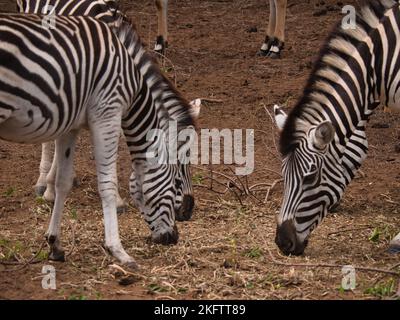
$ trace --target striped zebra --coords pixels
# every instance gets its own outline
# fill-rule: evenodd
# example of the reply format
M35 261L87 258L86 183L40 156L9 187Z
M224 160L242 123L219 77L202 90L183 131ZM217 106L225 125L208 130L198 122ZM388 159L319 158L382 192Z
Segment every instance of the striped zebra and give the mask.
M81 15L86 15L94 17L106 23L113 23L115 19L113 12L110 8L117 8L117 3L113 0L108 1L104 0L75 0L71 1L67 0L62 1L58 0L17 0L17 11L23 13L40 14ZM37 195L42 196L49 201L54 202L55 196L55 186L54 188L56 167L55 157L52 156L54 148L51 142L46 142L42 144L41 159L39 169L39 176L34 188ZM126 204L117 191L117 207L118 212L122 212L126 210Z
M118 7L118 0L17 0L17 11L25 13L48 14L52 12L59 15L85 15L94 17L107 23L111 23L114 21L113 12L107 9ZM155 0L155 4L157 9L158 23L158 31L154 51L155 51L163 55L168 45L167 10L168 0Z
M114 23L116 19L114 12L118 7L118 2L114 0L65 0L60 2L59 0L17 0L17 7L21 12L28 13L47 13L63 15L85 15L92 16L108 24ZM52 154L53 147L51 142L42 143L42 152L39 170L40 174L35 187L36 195L43 196L46 200L54 202L55 197L55 191L54 187L56 167ZM193 191L191 185L191 178L190 174L186 173L187 169L185 165L182 168L182 175L183 179L180 184L176 201L176 210L178 213L176 217L178 221L185 221L191 218L194 207ZM126 210L126 203L117 192L117 208L118 212L122 212ZM190 103L193 108L199 110L201 106L201 102L198 98ZM127 19L119 10L119 15Z
M282 206L277 219L276 243L283 253L297 255L302 254L307 245L310 234L322 220L330 209L340 200L345 188L350 182L366 157L368 145L365 129L370 116L380 104L396 109L400 109L400 66L399 62L400 44L400 10L398 1L389 0L367 1L356 19L354 28L346 28L340 23L329 36L306 85L303 95L287 117L276 107L275 114L281 130L280 141L280 150L283 158L282 169L284 181L284 193ZM400 251L400 233L391 241L390 249L395 252Z
M72 170L76 139L80 128L89 128L92 137L98 180L98 188L103 207L105 231L105 246L120 262L131 267L137 266L134 259L127 254L120 241L116 209L116 163L121 123L132 160L132 174L130 180L130 191L135 203L142 213L152 232L152 241L166 245L176 243L178 239L178 232L175 222L176 211L175 202L179 185L184 179L183 174L190 175L189 165L184 161L190 140L177 139L179 161L175 163L168 161L160 162L148 157L149 153L157 151L159 159L169 159L169 139L175 139L165 134L167 141L156 131L169 132L170 121L175 121L179 132L194 127L195 116L189 104L165 77L144 48L134 28L122 18L116 19L113 27L91 17L77 16L53 16L55 28L44 23L46 17L36 15L0 14L0 139L20 143L34 143L55 140L57 171L55 183L56 196L49 227L46 234L50 247L49 259L64 260L64 252L60 244L60 228L64 202L72 184Z

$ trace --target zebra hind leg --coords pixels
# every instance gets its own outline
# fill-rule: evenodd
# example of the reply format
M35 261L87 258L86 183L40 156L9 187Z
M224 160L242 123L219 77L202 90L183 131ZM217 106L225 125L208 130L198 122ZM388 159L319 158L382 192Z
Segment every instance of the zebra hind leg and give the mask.
M389 252L392 253L400 253L400 232L397 236L392 239L389 245Z
M51 168L52 162L52 153L53 151L52 142L47 142L42 144L42 149L40 165L39 170L39 177L35 185L34 189L37 196L43 196L45 192L47 185L47 183L46 178Z
M48 242L50 246L49 260L64 261L65 259L64 251L61 246L60 241L61 220L64 207L64 203L73 183L72 172L73 174L73 159L75 151L76 138L79 131L71 131L56 140L56 152L55 161L53 161L52 169L56 167L55 190L55 199L50 224L46 236Z

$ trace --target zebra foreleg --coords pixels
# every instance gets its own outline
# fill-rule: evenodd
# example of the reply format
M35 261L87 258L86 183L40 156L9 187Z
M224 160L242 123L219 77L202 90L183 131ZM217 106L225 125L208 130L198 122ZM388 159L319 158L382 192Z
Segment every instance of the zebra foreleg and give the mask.
M73 182L72 174L73 172L73 159L75 151L76 138L79 131L71 131L56 140L56 150L55 161L53 161L52 169L56 167L56 171L55 184L55 200L50 223L48 230L46 234L50 249L49 259L59 261L65 261L64 251L61 246L59 241L62 214L65 200L72 186ZM57 166L55 166L55 162L57 162Z
M47 142L42 144L42 149L40 166L39 170L40 174L35 186L34 189L37 196L43 196L47 201L54 202L55 196L54 188L55 178L55 173L57 169L55 158L55 153L53 153L53 142ZM79 186L79 182L75 174L74 169L72 174L73 180L73 186L75 187Z
M45 191L43 195L43 196L45 200L50 202L54 202L55 198L55 184L57 168L57 147L56 149L53 158L52 164L50 170L47 175L46 178L46 184ZM42 155L43 157L43 152Z
M112 256L119 260L123 264L133 269L138 268L135 260L127 254L122 245L119 236L117 212L117 158L118 146L120 134L121 120L117 121L121 117L115 116L112 120L108 119L108 122L115 120L107 125L100 122L91 125L92 137L93 141L98 183L98 189L102 202L104 218L105 236L105 246Z

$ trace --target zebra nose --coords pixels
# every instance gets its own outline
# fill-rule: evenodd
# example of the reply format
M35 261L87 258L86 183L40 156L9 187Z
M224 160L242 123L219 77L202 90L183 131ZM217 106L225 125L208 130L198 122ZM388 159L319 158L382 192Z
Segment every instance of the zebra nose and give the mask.
M179 233L177 228L176 225L175 225L172 230L172 231L167 232L163 232L154 236L153 237L153 242L157 244L166 245L172 245L177 244L179 237Z
M191 195L184 195L181 206L176 214L176 220L179 221L187 221L191 219L195 203L194 201L194 197Z
M304 243L300 243L297 238L295 226L291 220L287 220L277 227L275 242L284 255L288 255L292 254L293 255L301 255L304 251L307 244L306 241Z

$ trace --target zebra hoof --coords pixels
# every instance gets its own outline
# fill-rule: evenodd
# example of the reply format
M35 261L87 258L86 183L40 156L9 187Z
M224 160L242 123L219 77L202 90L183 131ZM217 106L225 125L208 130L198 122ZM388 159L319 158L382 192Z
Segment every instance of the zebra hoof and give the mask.
M281 59L281 55L280 52L269 52L268 57L275 60Z
M400 252L400 241L398 240L396 241L392 241L390 242L388 252L392 254L399 254Z
M46 186L35 186L34 189L36 196L42 197L44 194L46 190Z
M262 57L267 57L269 52L269 51L264 50L260 50L257 52L257 56Z
M134 261L130 261L130 262L124 264L125 267L131 271L138 271L140 269L138 264Z
M50 253L49 256L49 260L63 262L65 262L65 254L64 250L56 248L52 248Z

